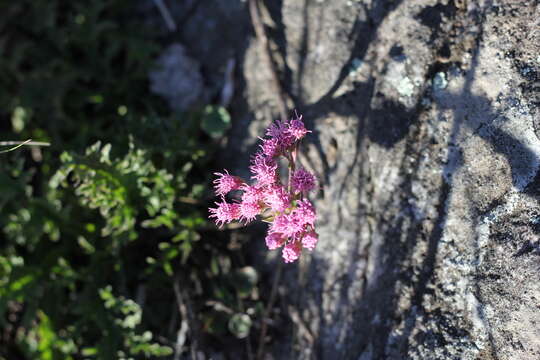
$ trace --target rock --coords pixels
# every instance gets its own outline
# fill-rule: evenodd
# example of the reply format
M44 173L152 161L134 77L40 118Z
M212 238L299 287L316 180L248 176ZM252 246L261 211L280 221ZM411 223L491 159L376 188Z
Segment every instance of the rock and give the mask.
M168 47L159 57L156 62L156 69L150 72L151 91L167 99L170 107L176 111L184 111L201 99L204 91L203 79L200 72L200 66L196 60L188 56L184 47L178 43L174 43Z
M538 59L540 48L539 15L536 1L454 1L450 0L374 1L309 1L283 0L268 7L275 26L271 33L284 82L309 126L315 130L305 147L303 161L316 170L324 190L317 196L319 243L315 252L304 254L299 265L287 265L281 291L280 305L298 314L294 322L295 334L278 335L282 328L275 329L273 351L277 359L293 349L293 359L539 359L540 355L539 271L540 167ZM237 107L238 118L231 134L243 135L243 141L228 145L248 152L277 112L266 69L262 68L258 45L252 40L244 55L243 70L248 111Z
M540 41L538 4L533 0L449 0L339 1L281 0L268 1L264 19L282 83L312 131L303 148L302 163L315 171L323 188L317 196L319 244L313 252L304 254L299 263L285 266L278 304L285 314L270 327L268 350L275 358L318 359L540 359L540 332L538 271L540 267L540 132L539 107ZM222 160L239 175L246 175L249 156L257 147L257 138L278 114L270 75L262 60L259 45L250 30L248 13L241 1L226 9L201 1L187 21L183 37L208 69L222 69L234 48L239 68L236 81L239 86L231 106L233 124ZM269 271L273 272L276 253L264 249L262 234L255 233L252 240L257 254L268 254ZM199 36L201 27L209 32L205 43ZM219 84L223 75L215 73L213 83Z

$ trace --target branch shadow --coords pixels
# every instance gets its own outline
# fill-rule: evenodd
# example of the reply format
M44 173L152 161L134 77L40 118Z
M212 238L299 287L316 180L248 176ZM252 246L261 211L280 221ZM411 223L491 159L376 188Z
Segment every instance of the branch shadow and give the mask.
M349 330L342 343L348 344L345 349L336 344L335 324L328 321L323 304L324 293L321 286L313 285L318 290L314 293L302 291L303 295L316 295L321 333L315 334L314 358L333 358L338 352L345 358L357 358L368 351L371 359L387 359L387 347L389 343L395 344L400 354L406 355L411 345L409 339L417 319L424 314L423 304L424 296L430 292L429 284L433 279L440 242L447 222L447 205L451 197L454 183L453 173L462 165L457 138L464 128L491 144L495 152L505 156L511 168L513 185L519 189L523 188L522 177L530 171L531 163L539 160L536 154L513 135L492 124L494 119L501 117L486 97L475 95L471 89L478 63L478 47L477 43L465 85L458 94L445 94L448 103L453 104L465 101L485 113L480 118L481 127L469 117L467 108L448 108L454 112L454 123L446 146L454 158L448 158L441 172L441 187L435 202L437 216L433 221L433 229L423 237L427 244L427 249L420 266L418 280L414 281L408 278L412 270L407 266L422 230L405 196L401 195L401 207L404 211L399 216L379 222L375 232L381 234L380 239L372 239L368 244L362 243L358 232L348 258L342 261L349 266L348 274L354 274L360 260L369 261L370 246L381 246L378 256L373 260L380 283L370 284L367 278L361 279L347 277L335 280L343 283L337 304L338 313L332 315L333 319L353 318L353 331L344 323L342 330ZM354 59L364 59L369 45L376 40L377 29L388 15L400 5L401 1L396 1L391 4L381 1L376 1L373 8L368 10L367 21L355 20L354 28L355 37L350 56L340 71L337 80L321 98L313 103L304 103L301 89L294 97L296 106L304 114L310 128L314 128L315 122L332 112L342 116L356 116L358 120L358 131L354 158L338 193L337 202L345 196L345 184L358 165L369 160L366 153L366 143L372 142L389 150L404 139L409 139L403 160L400 166L400 173L413 169L404 179L399 189L409 189L419 167L418 150L415 140L418 133L416 126L423 105L419 102L413 111L407 111L403 105L390 99L382 98L382 108L371 108L370 99L380 94L374 94L375 77L366 82L354 84L354 89L335 98L335 94L348 75ZM314 131L311 140L324 167L326 186L335 167L330 166L320 139L321 133ZM313 284L324 284L324 270L329 266L320 258L311 262L307 275ZM412 304L406 309L399 308L399 289L402 283L412 285ZM309 51L307 43L308 36L305 32L302 36L302 53L297 77L301 79L305 71L305 58ZM360 298L351 299L347 291L349 285L356 281L364 281L364 290ZM392 334L395 319L401 316L409 320L402 334L398 337ZM493 358L497 358L493 337L490 332L491 351ZM358 203L359 213L364 216L369 212L363 204ZM305 18L311 2L306 0L303 5ZM385 207L389 209L397 204L392 198ZM365 184L365 178L359 180L359 192ZM420 15L427 21L425 17L438 16L424 12ZM396 239L401 237L405 240L400 245L396 245ZM464 336L463 331L456 330L456 337ZM293 80L294 75L289 72L285 79ZM363 102L353 101L359 98L367 99ZM311 31L306 24L304 32ZM304 297L297 306L306 301ZM406 271L396 272L404 267ZM436 11L447 11L443 8ZM285 43L281 48L287 48Z
M334 280L341 285L336 313L328 317L325 307L325 272L330 265L318 256L309 265L306 275L309 279L308 292L295 279L299 272L294 267L285 271L286 283L291 296L281 296L280 302L300 308L309 301L316 302L320 332L314 334L312 358L332 358L339 354L345 359L353 358L386 359L388 343L395 344L400 354L407 354L411 345L409 339L416 321L424 313L423 298L431 291L429 286L435 271L440 242L447 222L446 204L451 199L454 179L452 174L462 163L459 150L455 151L442 170L441 185L439 193L434 195L437 213L432 231L424 235L407 197L412 196L411 187L420 165L419 117L424 105L418 102L413 110L408 110L400 103L375 92L376 77L372 75L367 81L354 83L351 91L335 96L347 78L356 59L365 60L370 45L377 40L377 32L385 19L402 4L403 0L388 1L374 0L372 6L361 8L366 19L356 18L350 36L352 44L350 55L326 93L314 102L306 102L301 84L306 72L310 33L315 31L315 38L324 30L321 26L312 30L307 19L315 7L315 0L304 0L301 7L304 21L295 73L286 63L280 79L310 128L315 129L316 122L332 113L340 116L357 118L357 134L353 158L336 194L335 202L342 202L347 195L346 183L357 175L356 169L369 162L367 147L372 143L389 150L406 140L403 159L399 165L399 173L404 174L402 183L396 188L405 190L403 194L395 193L382 208L382 214L372 214L370 208L359 201L355 240L343 262L347 268L346 274L358 274L358 268L373 262L378 281L374 282L368 278L364 268L362 278L347 276ZM455 121L446 146L448 150L458 149L457 140L462 129L472 130L473 136L478 136L490 143L495 151L505 156L510 164L514 185L520 188L520 180L529 169L528 163L538 160L534 152L513 135L491 124L493 120L500 117L487 98L473 94L471 87L478 61L476 50L466 84L460 93L444 95L450 105L465 101L484 111L482 128L467 116L468 108L450 108L454 113ZM276 44L281 57L286 60L289 56L284 20L284 1L264 0L276 27L269 30L269 36ZM245 100L237 95L231 116L241 123L230 133L230 138L244 139L248 137L248 125L253 119L253 114ZM314 147L323 169L323 185L328 186L331 177L337 169L329 160L318 130L314 130L308 140ZM419 239L427 242L427 249L420 265L418 280L412 280L409 262ZM405 309L399 307L399 292L403 283L413 288L411 305ZM365 242L360 231L368 216L376 216L378 220L371 234L377 234ZM418 15L427 23L448 9L438 8ZM237 158L243 151L234 144L224 163L238 163ZM401 316L408 319L403 333L398 337L391 332ZM362 295L352 298L347 290L357 282L362 282ZM361 178L356 180L359 193L369 182L366 171L360 170ZM240 41L236 48L236 57L240 59L246 55L248 44ZM350 220L342 211L338 218L336 233ZM386 215L397 204L403 211L392 218ZM352 318L350 323L339 325L328 319L347 319ZM238 87L245 88L247 80L237 75ZM250 26L243 23L245 34L252 34ZM339 335L348 331L337 344L336 330ZM373 98L377 98L378 106L370 105ZM429 94L428 88L420 99ZM255 143L247 152L257 148Z

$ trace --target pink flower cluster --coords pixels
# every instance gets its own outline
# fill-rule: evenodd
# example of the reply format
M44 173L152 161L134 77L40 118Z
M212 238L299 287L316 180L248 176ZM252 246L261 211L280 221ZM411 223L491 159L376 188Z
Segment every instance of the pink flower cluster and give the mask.
M314 250L319 237L315 231L316 212L313 205L306 197L309 191L315 189L316 183L314 175L302 168L296 169L296 161L299 142L308 132L300 116L289 121L278 121L271 125L266 133L267 138L263 139L258 152L252 157L250 169L254 183L250 184L239 177L230 175L226 169L223 173L215 173L218 177L214 182L215 194L221 197L221 201L215 203L218 207L209 209L211 218L220 226L233 221L241 221L246 224L260 216L265 221L270 223L265 241L268 248L272 250L282 247L282 255L285 262L292 262L298 259L303 248ZM288 161L288 184L283 184L279 171L279 161L281 157ZM228 202L225 197L232 192L236 199Z

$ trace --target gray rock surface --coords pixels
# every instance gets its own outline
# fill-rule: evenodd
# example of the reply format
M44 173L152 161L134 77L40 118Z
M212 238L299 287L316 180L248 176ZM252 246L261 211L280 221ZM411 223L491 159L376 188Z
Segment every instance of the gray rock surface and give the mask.
M186 110L200 100L203 95L204 89L203 79L200 72L200 66L198 62L187 54L185 47L177 43L169 45L156 61L156 67L150 74L151 91L165 98L173 110L180 111Z
M540 8L537 0L334 0L266 0L269 16L265 20L283 85L314 132L304 145L303 163L316 172L323 188L316 197L320 241L316 250L303 256L300 264L286 265L278 302L284 314L279 326L270 328L269 358L312 359L540 359L540 202L540 29ZM240 91L231 109L235 123L229 137L227 160L245 171L249 152L256 146L257 138L278 112L267 69L262 64L259 45L249 33L228 42L238 55ZM238 28L245 29L248 19L240 6L234 8ZM211 38L204 46L210 48L218 41ZM199 44L199 57L207 51Z

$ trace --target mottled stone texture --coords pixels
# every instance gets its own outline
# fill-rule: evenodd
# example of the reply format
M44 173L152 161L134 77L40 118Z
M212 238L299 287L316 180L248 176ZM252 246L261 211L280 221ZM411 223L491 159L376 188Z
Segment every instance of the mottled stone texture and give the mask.
M265 20L283 85L314 132L304 145L303 163L316 172L323 188L316 197L320 240L317 250L304 256L300 264L286 265L278 302L284 319L270 330L269 358L312 359L540 359L540 172L540 12L538 1L488 0L278 0L268 2ZM268 70L261 61L260 49L251 34L239 45L238 99L231 110L236 121L227 146L241 169L262 130L277 113ZM238 9L242 22L248 16Z
M170 45L161 55L156 62L155 69L149 73L151 91L165 98L173 110L180 111L184 111L201 99L203 92L203 80L199 70L199 66L197 62L186 54L186 49L181 45L176 43Z

